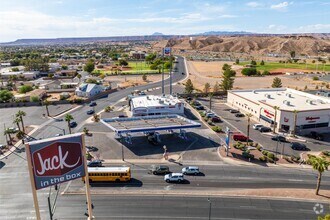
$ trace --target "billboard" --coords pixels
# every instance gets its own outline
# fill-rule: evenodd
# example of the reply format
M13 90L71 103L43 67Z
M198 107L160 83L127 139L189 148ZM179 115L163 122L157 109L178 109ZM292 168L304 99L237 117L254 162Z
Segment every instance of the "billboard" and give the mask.
M29 142L26 146L30 149L26 152L31 154L27 157L29 157L31 161L31 165L30 169L32 170L36 189L39 189L58 184L75 179L80 178L85 176L85 172L84 163L85 163L83 151L83 138L82 134L75 134L73 135L68 135L55 138L46 139L38 141Z
M163 49L163 55L166 56L171 56L171 48L170 47L166 47L164 48Z

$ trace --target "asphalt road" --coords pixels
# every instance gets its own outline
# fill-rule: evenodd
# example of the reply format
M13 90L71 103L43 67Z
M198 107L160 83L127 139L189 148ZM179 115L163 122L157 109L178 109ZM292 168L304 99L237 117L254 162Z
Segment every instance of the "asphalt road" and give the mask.
M218 198L213 197L209 198L205 197L173 196L127 196L123 195L115 196L104 196L101 195L93 197L94 211L94 216L98 219L133 219L137 220L154 219L164 220L173 219L216 219L220 220L229 219L238 219L242 220L255 219L268 219L279 220L283 219L298 220L310 220L318 218L313 209L316 203L312 202L291 201L247 198L228 198L224 197ZM69 197L62 197L57 207L58 214L55 215L56 219L82 219L86 210L83 196L71 196ZM323 204L324 208L324 212L328 211L327 204Z

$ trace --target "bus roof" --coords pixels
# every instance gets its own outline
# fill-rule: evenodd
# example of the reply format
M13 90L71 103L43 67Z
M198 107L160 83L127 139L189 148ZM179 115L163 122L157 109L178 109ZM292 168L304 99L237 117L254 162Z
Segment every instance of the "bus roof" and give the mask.
M130 167L88 167L88 172L98 172L96 173L101 172L99 173L104 172L128 172L130 171Z

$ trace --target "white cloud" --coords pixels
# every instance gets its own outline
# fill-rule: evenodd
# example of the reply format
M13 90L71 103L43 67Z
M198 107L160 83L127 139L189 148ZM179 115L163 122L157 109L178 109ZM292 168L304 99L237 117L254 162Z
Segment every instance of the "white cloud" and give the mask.
M314 33L312 32L319 33L329 33L330 31L330 24L312 24L314 25L309 25L301 26L298 28L297 28L296 32L305 33Z
M263 5L260 3L256 2L252 1L254 2L248 2L246 5L253 8L261 7Z
M268 28L271 32L272 33L283 33L286 29L287 31L287 26L283 25L276 25L272 24L268 26Z
M280 3L275 5L271 5L270 8L275 10L284 11L288 8L288 6L293 4L293 2L289 2L291 3L284 1L286 2L282 2Z

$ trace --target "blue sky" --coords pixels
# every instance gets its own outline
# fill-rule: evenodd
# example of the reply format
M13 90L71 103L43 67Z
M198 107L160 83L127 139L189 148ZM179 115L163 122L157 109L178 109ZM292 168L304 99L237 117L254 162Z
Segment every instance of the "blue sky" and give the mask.
M146 35L158 32L165 34L191 34L209 31L247 31L261 33L306 33L310 32L325 33L330 33L330 0L304 0L287 1L279 0L257 1L239 0L235 1L209 0L134 0L40 0L1 0L0 15L0 42L5 42L23 38L43 38L105 36L140 35Z

